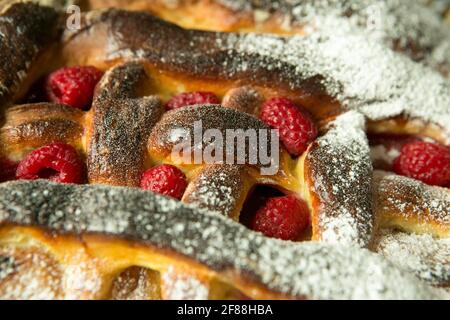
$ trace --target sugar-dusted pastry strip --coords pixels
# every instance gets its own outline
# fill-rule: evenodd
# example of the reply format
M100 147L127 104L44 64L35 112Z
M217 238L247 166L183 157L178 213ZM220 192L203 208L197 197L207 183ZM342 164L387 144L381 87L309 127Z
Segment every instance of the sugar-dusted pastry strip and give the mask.
M286 36L302 35L307 36L325 33L332 34L337 37L342 36L350 37L360 34L368 41L381 44L392 50L402 53L415 61L421 61L449 76L450 60L449 48L450 44L450 32L437 11L433 10L421 2L390 0L383 1L371 0L349 0L345 1L333 0L262 1L232 0L179 0L175 2L160 0L147 1L143 0L134 1L118 0L89 0L89 9L118 8L145 11L187 28L229 32L234 31L280 34ZM441 12L446 9L441 7Z
M128 63L116 67L111 70L103 77L98 86L93 103L91 116L92 120L86 123L88 132L87 153L88 178L91 183L97 183L132 186L137 186L144 167L146 143L151 130L164 111L164 107L158 97L154 96L138 98L136 94L139 84L149 80L144 69L139 63Z
M344 243L366 247L370 244L373 226L371 173L372 169L369 146L365 133L365 125L363 116L355 112L350 112L340 116L330 123L328 131L311 145L297 166L297 170L299 177L304 183L302 191L313 209L312 214L313 240Z
M384 228L391 227L414 233L427 233L437 237L448 237L450 233L450 189L427 185L417 180L387 172L375 170L374 175L374 208L379 226Z
M244 166L240 165L214 164L204 166L199 170L190 182L183 197L182 201L186 203L193 203L200 207L221 213L235 220L238 220L242 207L254 180L247 174Z
M58 261L63 272L70 272L78 281L64 281L63 292L76 293L86 296L101 298L109 295L115 277L131 266L141 266L163 273L171 266L187 270L203 281L214 278L233 286L252 298L336 298L431 299L448 297L446 293L427 285L389 263L379 256L364 249L312 242L308 243L295 243L266 238L217 213L204 212L171 199L133 188L85 185L66 185L39 180L30 182L19 181L0 184L0 245L7 248L36 246L42 248ZM55 297L52 292L48 297Z

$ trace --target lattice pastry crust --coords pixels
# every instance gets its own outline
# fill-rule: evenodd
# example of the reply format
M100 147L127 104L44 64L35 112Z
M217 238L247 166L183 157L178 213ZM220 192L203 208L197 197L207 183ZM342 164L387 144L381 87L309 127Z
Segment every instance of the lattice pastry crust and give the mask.
M65 185L39 181L32 182L18 181L0 184L0 296L7 298L235 298L243 295L253 298L444 298L447 292L432 286L449 286L448 242L450 207L450 189L428 186L418 181L373 169L367 133L398 132L426 136L446 145L450 142L449 84L438 73L377 41L364 41L365 33L359 32L332 35L325 29L300 37L212 32L183 29L147 14L120 10L92 11L83 14L81 29L76 31L63 30L65 17L52 9L31 4L9 4L0 8L0 101L4 118L0 132L1 154L18 161L32 150L56 140L72 144L86 159L89 185ZM135 188L143 169L154 163L171 163L170 152L174 142L171 129L181 127L192 131L195 120L202 120L204 129L267 128L255 115L261 100L282 94L308 109L320 127L320 136L299 159L293 159L281 148L279 173L270 177L260 175L256 165L205 164L182 168L188 174L189 184L181 203ZM269 239L247 229L236 221L251 189L257 184L267 184L301 195L309 204L312 221L311 242L292 243ZM91 110L83 111L52 103L18 104L34 81L57 66L91 64L106 72L96 89ZM214 92L222 98L222 105L200 105L164 112L164 101L173 93L199 88ZM419 239L425 244L414 250L408 244ZM395 251L412 258L407 261L396 259ZM390 232L388 228L403 230L400 235ZM385 258L368 250L380 252Z

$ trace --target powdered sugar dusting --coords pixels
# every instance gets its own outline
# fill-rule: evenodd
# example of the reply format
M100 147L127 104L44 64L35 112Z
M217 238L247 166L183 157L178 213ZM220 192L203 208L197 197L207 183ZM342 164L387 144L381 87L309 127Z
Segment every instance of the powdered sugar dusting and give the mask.
M209 288L203 283L194 277L187 274L184 274L176 271L173 267L169 267L167 271L163 273L162 278L162 285L165 298L171 300L204 300L208 299L209 292Z
M415 221L415 225L429 226L429 224L436 224L434 228L438 227L447 230L446 234L448 235L448 229L450 225L450 191L446 188L435 187L427 185L417 180L377 170L374 173L376 184L376 211L380 214L392 214L399 215L405 219L413 218Z
M0 295L2 299L13 299L44 300L61 299L61 271L51 258L44 252L30 251L28 252L22 249L6 246L0 247Z
M323 229L321 240L330 243L344 243L351 244L354 242L359 242L359 237L360 235L357 229L357 221L350 212L344 208L340 210L338 217L325 218L321 220L321 226ZM366 242L361 242L365 245L366 245Z
M417 1L401 0L390 0L386 1L370 0L284 0L268 1L216 0L222 4L236 11L249 11L258 12L262 10L267 13L278 13L284 16L282 26L288 31L294 27L301 27L303 32L309 34L316 32L324 32L336 34L357 32L362 34L369 40L403 52L415 60L424 60L427 64L439 69L444 64L450 64L450 51L444 52L441 46L450 44L450 30L445 25L437 13Z
M305 161L310 164L311 171L310 175L314 182L313 189L319 198L320 206L318 216L319 230L322 234L321 239L331 243L357 244L361 246L367 246L370 240L373 225L371 209L371 174L372 168L369 153L368 141L365 135L365 125L364 118L361 114L352 111L340 116L330 124L330 128L326 134L318 139L311 148Z
M317 32L307 37L296 36L289 38L250 34L237 36L231 34L228 38L227 47L235 49L242 54L257 56L268 70L289 69L292 84L316 77L323 78L320 82L326 89L328 93L338 99L344 107L360 111L372 121L402 115L437 124L450 135L450 116L448 109L450 102L450 86L444 78L431 69L424 67L397 53L391 51L382 45L367 40L362 33L341 34ZM240 68L239 62L236 67Z
M413 39L422 47L437 48L427 62L445 64L448 56L446 37L437 24L433 30L427 22L424 26L414 20L414 29L405 24L397 25L399 15L385 22L382 14L384 31L375 20L375 29L381 28L367 39L366 29L354 27L361 23L360 16L351 14L351 19L342 18L342 13L324 17L316 12L314 17L322 28L306 37L279 38L274 36L202 33L189 32L194 44L216 37L216 47L206 49L200 46L193 53L202 64L193 63L195 72L200 75L212 65L220 76L225 72L231 80L238 72L246 73L252 66L259 65L261 70L279 72L292 88L301 88L304 83L312 79L322 86L350 112L340 116L331 125L327 133L316 141L309 156L315 179L314 186L322 205L319 221L323 240L337 245L318 243L290 243L265 238L217 214L200 210L141 190L95 186L58 185L43 181L6 183L0 186L0 221L45 226L55 230L77 233L94 232L129 237L155 247L177 252L201 263L220 274L231 269L251 281L260 282L269 289L295 296L329 299L334 298L447 298L445 294L406 274L404 270L413 271L419 278L434 284L448 280L448 255L448 243L444 241L437 244L428 236L386 234L380 242L380 251L396 264L400 262L391 256L396 250L410 256L400 268L365 250L342 245L368 246L372 229L371 200L371 169L368 144L364 132L364 116L374 120L400 115L420 119L440 125L446 133L450 133L450 103L449 86L440 75L385 47L384 40L399 39L401 48L409 45L408 36L415 32ZM93 295L102 286L93 262L68 265L61 281L52 280L50 287L40 276L47 278L50 264L41 256L30 254L26 260L39 267L28 270L8 287L0 287L1 297L52 298L62 297L77 298ZM402 195L408 194L422 203L397 198L387 191L385 201L401 212L411 212L429 222L449 225L448 194L438 188L427 188L415 182L402 182ZM218 173L218 183L209 184L224 196L205 188L206 179L198 189L199 196L207 205L227 210L235 205L234 187L225 184L227 176ZM207 288L194 278L179 279L180 275L169 268L162 278L174 288L170 296L200 298L207 297ZM9 251L0 263L5 268L0 273L1 284L15 273L15 252ZM155 45L132 51L125 43L124 50L115 49L117 57L126 52L130 57L149 58ZM183 64L182 54L169 55L162 49L156 56L163 64L166 58L176 66ZM364 11L368 18L377 7L353 8L353 12ZM297 7L291 12L298 17L307 17L304 7ZM438 263L431 269L429 260L431 254ZM432 34L422 38L417 28ZM61 286L67 291L62 296L55 291ZM412 250L409 245L413 240L421 243ZM165 25L159 22L157 29L163 33ZM119 14L125 21L132 15ZM16 75L21 79L25 74L20 70ZM413 211L404 210L412 203ZM153 21L141 16L142 21Z
M65 289L65 293L64 298L72 300L75 299L90 299L95 298L96 293L100 290L102 283L102 279L98 276L100 275L98 271L93 263L92 264L83 261L75 264L66 266L64 271L64 275L62 279L63 284Z
M450 239L434 239L431 235L425 234L419 235L384 229L379 234L375 250L403 269L414 274L423 280L438 286L447 286L450 282Z
M224 80L243 81L250 85L272 86L276 82L278 87L289 87L292 91L309 94L325 93L338 100L346 110L358 110L371 120L378 120L401 115L433 123L440 127L450 137L450 115L447 110L450 103L450 85L439 73L414 61L376 41L371 41L362 30L318 30L307 36L281 37L266 35L208 32L182 29L148 15L114 10L109 10L96 15L86 14L86 25L78 34L73 34L71 40L84 35L83 41L94 40L92 34L83 31L106 27L110 35L100 51L105 60L124 59L137 59L144 60L163 69L172 70L191 76L209 80L213 76ZM133 31L133 37L125 38L120 35ZM166 41L169 34L172 41Z
M210 210L219 212L227 216L236 218L238 211L237 204L238 200L241 196L243 182L241 176L241 166L238 166L217 164L205 167L191 183L188 187L182 200L187 203L192 203L202 208L206 208Z
M76 233L89 232L91 228L90 222L93 216L101 217L106 222L99 224L105 226L115 210L131 212L126 215L128 223L115 223L116 230L109 229L111 234L134 239L164 250L175 251L190 258L210 268L220 274L228 270L235 270L237 274L249 280L259 282L271 290L295 296L328 299L372 298L387 299L391 298L432 299L447 297L445 292L433 288L398 269L379 256L364 249L315 242L294 243L266 238L223 216L194 208L173 200L137 189L89 185L63 185L40 180L31 182L17 181L0 184L0 220L21 223L37 223L55 230L64 231L68 223ZM57 220L51 219L63 207L69 212L80 210L80 215L67 215ZM221 281L227 281L225 275ZM96 227L96 231L103 232Z

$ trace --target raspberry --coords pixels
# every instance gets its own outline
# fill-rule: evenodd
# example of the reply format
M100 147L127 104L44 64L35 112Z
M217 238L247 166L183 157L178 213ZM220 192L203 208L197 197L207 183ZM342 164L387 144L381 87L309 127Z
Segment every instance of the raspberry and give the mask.
M273 98L265 102L261 110L260 116L261 120L271 127L279 130L280 139L290 154L294 156L299 156L305 151L309 143L310 143L316 138L318 133L315 125L308 113L297 106L291 101L289 99L280 97L281 98Z
M103 74L101 71L91 66L80 66L78 67L67 67L59 69L51 73L47 78L45 84L45 89L47 94L47 98L52 102L66 104L79 109L83 109L89 106L93 97L95 87Z
M303 201L291 195L266 199L264 204L257 212L250 223L250 226L253 230L261 232L267 236L287 240L296 240L307 227L309 224L309 210L307 204Z
M15 174L17 167L18 164L6 158L4 158L0 157L0 182L11 180L15 178Z
M191 105L200 104L217 104L221 102L216 95L211 92L207 92L197 91L195 92L188 92L182 93L172 97L166 104L166 108L169 110L178 108Z
M77 152L72 146L62 143L53 143L37 149L28 154L25 159L20 162L16 172L16 177L19 179L25 179L32 180L42 178L62 183L80 183L83 181L84 173L84 165Z
M149 169L143 173L140 184L141 188L148 190L178 199L182 197L187 185L186 177L183 172L176 167L171 165L163 164Z
M399 156L394 161L394 171L398 174L410 177L421 181L430 185L447 186L450 182L450 149L439 144L421 141L416 141L404 145Z

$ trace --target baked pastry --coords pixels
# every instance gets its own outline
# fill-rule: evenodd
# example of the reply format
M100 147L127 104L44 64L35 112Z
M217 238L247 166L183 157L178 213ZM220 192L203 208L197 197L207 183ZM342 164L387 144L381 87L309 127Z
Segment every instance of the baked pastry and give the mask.
M0 295L6 298L125 298L129 297L172 298L233 298L247 296L253 298L446 298L446 292L433 286L449 286L449 265L447 260L450 200L448 188L432 186L387 172L373 171L370 146L366 134L403 133L415 138L428 137L440 151L450 142L449 86L445 79L434 71L389 50L379 43L362 41L364 36L344 37L327 35L286 38L264 35L206 32L183 29L147 14L117 10L85 12L79 31L61 30L64 20L55 10L30 4L14 4L2 7L1 29L9 42L2 42L0 77L3 89L0 96L4 119L0 133L1 155L10 162L21 161L16 174L23 179L50 177L63 182L78 182L84 161L88 183L110 186L69 185L40 181L12 181L0 185L1 252ZM202 120L203 130L252 129L267 130L274 117L255 118L258 112L275 107L307 127L313 121L320 131L297 144L280 126L281 149L278 155L280 168L274 175L260 175L261 163L222 164L182 164L173 162L174 128L194 134L196 122ZM266 185L303 199L310 211L311 227L294 234L298 239L314 241L293 243L270 239L233 222L247 206L257 185ZM105 72L95 89L91 108L85 111L74 108L80 102L71 95L62 97L72 106L51 102L30 103L30 87L42 76L61 66L92 65ZM181 203L138 189L143 171L159 163L174 164L187 175L188 184ZM399 267L364 248L379 251L392 260L393 246L407 242L409 235L435 244L418 252L404 251L420 260L419 268L413 263ZM176 108L181 93L201 90L213 93L220 102ZM34 168L37 160L57 156L54 152L64 153L64 167L52 172ZM93 70L67 69L47 79L48 86L77 72L87 79L82 88L99 75ZM446 187L449 168L445 166L438 177ZM31 276L40 289L26 285ZM408 233L393 234L386 228L400 229ZM311 113L311 118L298 110L294 103ZM392 138L377 145L388 148ZM202 94L201 99L214 102L213 97ZM365 65L354 61L374 61Z
M440 71L445 75L449 75L450 55L450 39L447 28L442 22L442 13L449 7L440 1L432 1L432 8L419 1L387 1L367 0L361 1L311 0L283 1L209 0L146 1L102 0L89 0L76 2L87 10L118 7L126 9L150 12L176 24L189 28L217 31L234 31L270 33L285 35L310 35L318 32L351 37L356 34L363 34L372 41L379 42L396 51L407 55L414 60L422 62Z

